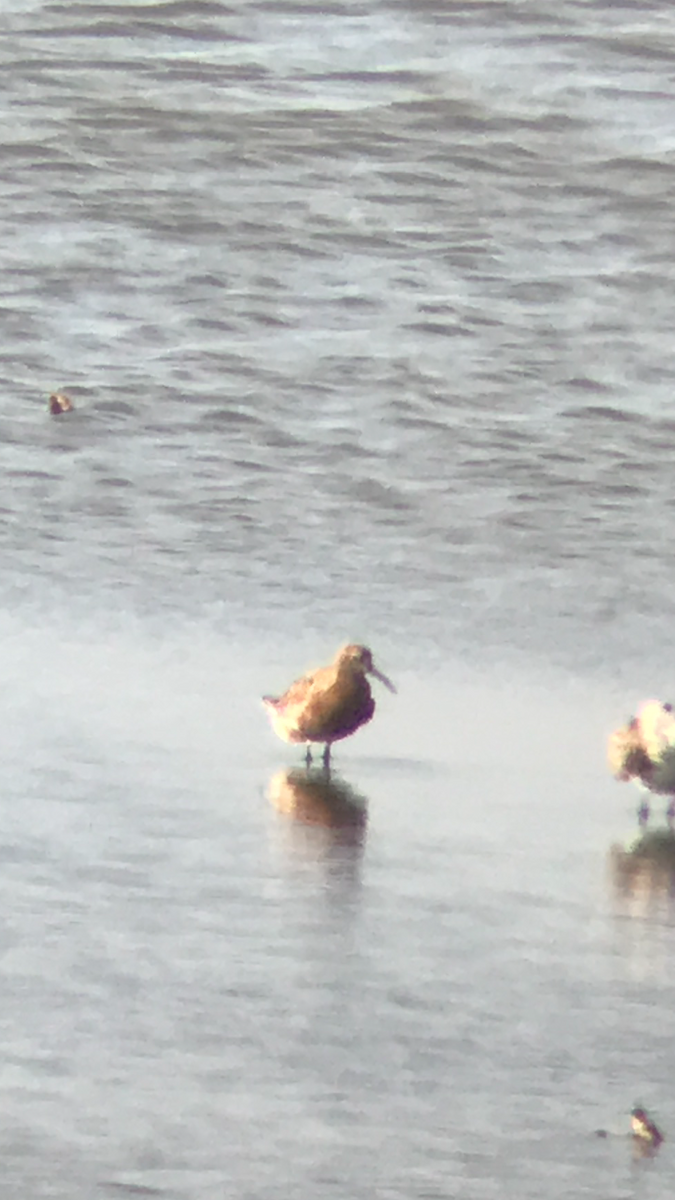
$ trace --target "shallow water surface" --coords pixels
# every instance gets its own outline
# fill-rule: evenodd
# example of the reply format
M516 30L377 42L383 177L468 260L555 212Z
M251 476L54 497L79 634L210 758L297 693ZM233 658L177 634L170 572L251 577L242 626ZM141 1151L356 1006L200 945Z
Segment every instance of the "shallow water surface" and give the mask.
M638 1095L668 1124L674 925L667 895L620 889L610 874L612 844L637 836L633 793L601 778L596 754L608 700L599 688L557 680L508 682L455 669L456 683L401 674L399 696L384 696L373 724L335 751L336 772L316 796L294 750L274 741L261 712L241 712L218 693L219 646L193 646L118 638L106 670L110 648L72 641L66 651L36 633L23 641L27 669L2 702L17 734L5 763L3 1017L7 1058L5 1154L9 1179L33 1195L110 1195L140 1186L168 1196L261 1195L281 1181L289 1194L485 1195L622 1194L634 1170L649 1170L669 1186L668 1143L650 1164L633 1162L626 1112ZM263 662L241 653L228 665L235 685L266 673Z

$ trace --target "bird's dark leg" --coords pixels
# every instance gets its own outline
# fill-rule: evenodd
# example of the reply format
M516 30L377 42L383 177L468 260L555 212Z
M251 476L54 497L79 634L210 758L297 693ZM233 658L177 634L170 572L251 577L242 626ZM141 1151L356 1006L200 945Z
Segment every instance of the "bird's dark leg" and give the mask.
M642 800L638 809L638 820L641 827L647 824L650 814L650 808L649 804L646 800Z
M667 809L666 814L668 823L671 827L675 818L675 796L671 796Z
M305 759L306 767L309 768L312 763L312 756L310 746L308 742Z
M323 754L323 766L327 773L330 769L330 743L326 743Z

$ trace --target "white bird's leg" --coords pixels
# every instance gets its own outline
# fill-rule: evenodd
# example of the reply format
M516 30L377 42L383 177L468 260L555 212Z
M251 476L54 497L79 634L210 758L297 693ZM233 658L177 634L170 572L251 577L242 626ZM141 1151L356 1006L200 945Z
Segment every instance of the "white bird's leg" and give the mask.
M308 742L305 759L306 767L309 768L312 763L312 757L310 745Z
M673 826L672 825L675 819L675 795L670 797L669 803L668 805L666 814L669 826Z
M323 765L325 770L328 771L330 770L330 743L326 743L323 754Z

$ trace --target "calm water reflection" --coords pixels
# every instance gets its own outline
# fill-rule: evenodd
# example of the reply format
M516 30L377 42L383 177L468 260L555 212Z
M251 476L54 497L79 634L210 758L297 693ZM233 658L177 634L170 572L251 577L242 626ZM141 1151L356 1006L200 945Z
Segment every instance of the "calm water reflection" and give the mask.
M639 834L626 849L617 843L610 848L608 859L611 879L618 899L623 903L625 911L637 916L648 917L650 913L657 917L659 912L672 921L675 917L675 833L671 828L649 829Z
M367 823L367 799L333 772L327 772L322 769L293 768L278 772L269 782L269 797L272 804L279 812L305 824L319 825L334 830L351 829L365 831Z

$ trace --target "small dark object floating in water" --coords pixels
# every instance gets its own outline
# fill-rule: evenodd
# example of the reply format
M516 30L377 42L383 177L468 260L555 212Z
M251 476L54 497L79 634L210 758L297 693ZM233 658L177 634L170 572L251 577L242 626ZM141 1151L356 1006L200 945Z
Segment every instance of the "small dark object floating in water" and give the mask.
M391 692L397 691L390 680L375 668L370 650L366 646L350 644L340 650L331 665L317 670L295 681L283 695L277 698L266 696L262 700L269 714L273 729L281 739L291 743L307 744L306 765L311 763L310 743L324 743L323 763L327 770L330 763L330 748L334 742L349 736L372 718L375 709L367 674L379 679Z
M70 398L65 393L57 392L51 395L49 399L49 412L53 415L58 415L75 410L74 406Z

